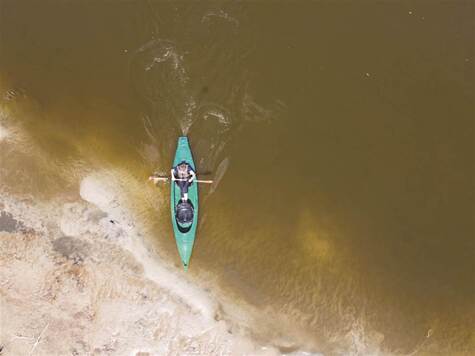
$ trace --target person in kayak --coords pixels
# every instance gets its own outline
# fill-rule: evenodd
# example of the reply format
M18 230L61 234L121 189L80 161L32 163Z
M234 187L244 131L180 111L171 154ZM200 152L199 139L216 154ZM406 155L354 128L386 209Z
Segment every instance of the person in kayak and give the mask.
M171 171L171 177L172 181L176 181L177 185L180 187L181 193L181 197L184 202L188 200L188 188L192 183L196 176L195 172L193 170L190 165L183 161L183 162L178 165L173 169Z

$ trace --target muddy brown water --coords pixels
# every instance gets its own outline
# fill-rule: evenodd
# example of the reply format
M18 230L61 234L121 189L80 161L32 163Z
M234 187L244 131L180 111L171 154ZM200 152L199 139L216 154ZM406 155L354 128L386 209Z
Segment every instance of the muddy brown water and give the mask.
M309 349L333 354L373 350L395 354L468 354L475 349L474 208L474 3L469 1L439 2L208 2L173 2L139 1L108 2L52 1L41 2L1 0L0 5L0 92L2 109L31 136L43 161L35 163L29 161L3 162L20 170L4 175L4 183L13 187L24 182L18 176L27 174L41 183L28 187L44 198L68 186L59 184L56 170L81 169L91 171L110 164L143 181L152 170L168 171L178 135L189 135L199 171L210 171L219 183L212 187L201 187L201 223L190 268L212 274L231 294L269 313L286 317L294 329L311 336ZM174 248L166 204L158 213L144 203L153 237L172 252ZM255 333L264 338L289 333L289 326L267 325ZM157 188L156 195L166 196L166 188Z

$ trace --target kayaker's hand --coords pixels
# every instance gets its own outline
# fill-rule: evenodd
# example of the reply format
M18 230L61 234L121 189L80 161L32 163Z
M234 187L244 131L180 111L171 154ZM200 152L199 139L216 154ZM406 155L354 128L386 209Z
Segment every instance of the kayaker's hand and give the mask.
M188 181L190 183L195 179L196 175L192 170L191 173L190 171L191 176Z

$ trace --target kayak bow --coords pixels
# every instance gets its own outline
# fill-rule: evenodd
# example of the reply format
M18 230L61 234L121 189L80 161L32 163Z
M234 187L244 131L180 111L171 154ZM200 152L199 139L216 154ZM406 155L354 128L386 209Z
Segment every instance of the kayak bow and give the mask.
M178 251L185 270L188 270L189 262L191 256L197 228L198 216L198 184L194 180L188 189L188 200L191 204L193 208L193 216L191 221L183 224L177 220L177 208L181 198L181 194L180 189L176 182L171 182L171 213L173 229ZM183 136L178 138L177 147L173 164L174 167L185 161L196 173L196 170L191 151L187 137Z

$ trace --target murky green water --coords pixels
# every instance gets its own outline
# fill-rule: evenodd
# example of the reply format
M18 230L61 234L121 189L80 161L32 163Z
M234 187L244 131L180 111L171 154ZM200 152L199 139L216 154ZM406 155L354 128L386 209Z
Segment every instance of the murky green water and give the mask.
M0 82L3 108L31 134L45 159L44 165L17 162L20 173L34 177L36 194L46 196L76 183L58 184L57 169L93 170L110 164L130 172L136 181L145 181L151 170L168 171L178 134L188 133L200 170L212 170L219 183L216 187L201 187L201 222L192 261L192 273L213 273L224 288L263 311L261 326L256 328L256 337L305 334L307 348L332 354L357 349L358 344L375 345L375 350L400 354L468 354L475 348L474 213L474 2L430 3L336 2L202 3L138 1L122 2L18 2L0 1ZM161 246L174 252L167 205L157 212L144 202L144 215ZM23 184L17 173L4 182L12 186ZM157 197L167 195L166 187L155 190ZM123 192L134 196L134 188Z

